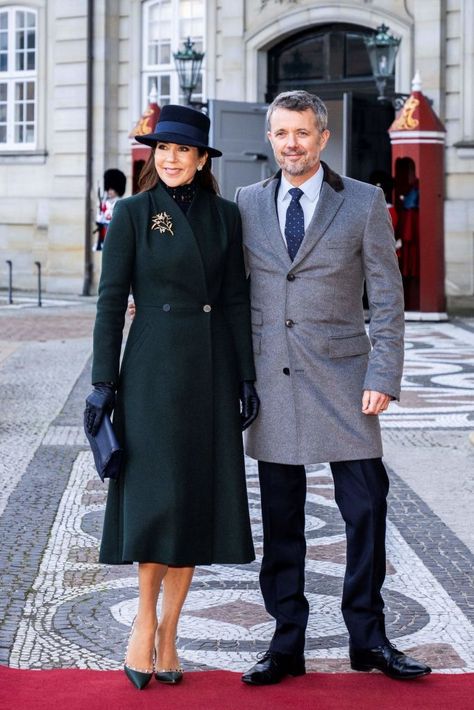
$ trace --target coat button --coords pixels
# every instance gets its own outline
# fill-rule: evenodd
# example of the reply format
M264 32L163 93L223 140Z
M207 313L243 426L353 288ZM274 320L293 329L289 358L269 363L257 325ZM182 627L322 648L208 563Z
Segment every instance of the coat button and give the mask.
M294 323L294 321L290 319L287 319L285 322L286 327L291 328L293 327Z
M283 370L283 374L284 374L288 376L290 375L290 369L288 367L284 367Z
M287 280L291 282L295 280L295 275L291 273L289 273L286 278L287 278Z
M203 306L203 310L206 314L207 313L211 312L212 308L211 305L207 304Z
M171 308L170 304L164 304L162 308L164 310L162 311L168 312L172 309Z

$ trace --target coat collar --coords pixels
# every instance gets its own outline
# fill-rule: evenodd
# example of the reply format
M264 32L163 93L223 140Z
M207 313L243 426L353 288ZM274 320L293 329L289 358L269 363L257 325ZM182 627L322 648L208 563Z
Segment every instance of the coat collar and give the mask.
M280 182L281 170L261 184L261 215L263 220L265 233L267 238L280 259L284 261L286 268L291 269L298 265L315 246L326 231L344 200L343 194L344 186L341 176L331 170L327 164L321 161L324 172L323 182L319 199L312 219L307 228L304 239L293 262L290 258L285 244L281 236L281 232L276 209L276 191Z
M341 176L334 171L323 161L321 161L321 166L323 167L324 175L323 182L326 182L331 188L337 192L344 190L344 184ZM279 183L281 175L281 170L278 170L277 172L262 183L262 187L264 188L272 184L272 181L276 180Z

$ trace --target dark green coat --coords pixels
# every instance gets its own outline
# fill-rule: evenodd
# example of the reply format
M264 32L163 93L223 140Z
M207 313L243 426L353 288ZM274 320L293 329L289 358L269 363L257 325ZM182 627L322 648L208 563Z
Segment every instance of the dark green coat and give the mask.
M114 426L127 455L119 481L110 481L100 555L101 562L116 564L138 561L180 565L250 562L254 557L249 520L239 409L239 381L255 378L252 351L248 288L243 265L240 216L236 205L199 188L186 216L161 186L118 202L105 242L94 336L92 382L118 382ZM131 326L119 374L119 363L124 319L130 287L136 304L136 315Z

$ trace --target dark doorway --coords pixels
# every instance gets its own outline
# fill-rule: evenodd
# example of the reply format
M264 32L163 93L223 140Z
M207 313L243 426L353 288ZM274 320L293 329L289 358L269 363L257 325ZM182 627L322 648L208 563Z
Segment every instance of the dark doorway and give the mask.
M373 31L358 25L336 23L314 27L287 38L268 51L268 79L266 99L269 103L279 92L294 89L304 89L316 94L326 101L341 100L344 95L351 97L351 109L346 118L349 122L350 143L348 158L346 162L346 175L369 182L372 173L384 171L390 174L391 168L390 143L387 130L394 118L394 110L390 103L380 103L377 99L377 92L363 38ZM394 93L394 76L387 81L387 94Z

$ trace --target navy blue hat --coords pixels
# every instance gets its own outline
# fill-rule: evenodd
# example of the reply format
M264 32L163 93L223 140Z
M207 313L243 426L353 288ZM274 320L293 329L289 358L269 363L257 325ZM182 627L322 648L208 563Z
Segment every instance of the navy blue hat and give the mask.
M136 141L154 147L158 141L168 142L199 147L205 149L211 157L218 157L222 155L221 151L208 146L210 122L208 116L201 112L186 106L168 104L162 108L154 133L134 136Z

